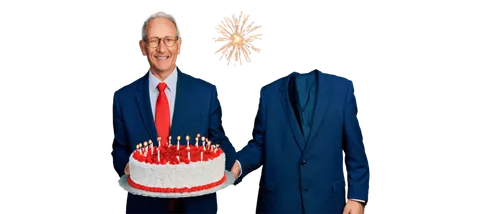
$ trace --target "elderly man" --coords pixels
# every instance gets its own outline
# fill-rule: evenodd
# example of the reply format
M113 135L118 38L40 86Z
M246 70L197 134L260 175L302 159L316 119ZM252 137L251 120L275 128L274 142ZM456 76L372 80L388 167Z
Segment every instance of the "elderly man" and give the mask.
M181 72L176 65L177 54L179 54L182 41L176 21L173 16L160 12L150 16L144 23L142 30L142 39L138 42L143 55L147 57L150 66L149 70L144 76L114 92L113 113L114 139L112 146L113 165L119 176L129 173L128 164L129 157L138 142L142 142L149 139L166 139L170 136L184 135L188 133L198 133L209 138L214 142L219 142L220 146L226 153L226 166L228 171L235 161L235 149L229 141L224 132L221 119L221 107L217 97L217 91L214 85ZM128 193L126 213L217 213L216 193L196 197L177 199L167 199L139 196Z
M302 74L294 72L265 86L261 90L260 101L253 132L253 138L237 155L238 160L234 165L232 172L240 176L235 184L241 182L244 177L263 165L257 204L257 213L327 213L362 214L368 200L369 178L369 167L363 143L361 131L357 118L357 106L352 82L344 78L315 70L308 73ZM345 181L343 171L343 151L345 155L345 164L347 171L348 190L346 199Z

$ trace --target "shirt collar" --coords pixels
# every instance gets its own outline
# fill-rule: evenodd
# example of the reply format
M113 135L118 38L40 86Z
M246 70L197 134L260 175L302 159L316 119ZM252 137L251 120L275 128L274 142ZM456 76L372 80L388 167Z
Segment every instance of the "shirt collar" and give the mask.
M164 82L167 84L167 89L172 92L175 92L177 82L178 74L177 66L172 73L166 78ZM156 89L158 84L161 82L158 78L153 75L151 71L149 71L149 88L152 93Z

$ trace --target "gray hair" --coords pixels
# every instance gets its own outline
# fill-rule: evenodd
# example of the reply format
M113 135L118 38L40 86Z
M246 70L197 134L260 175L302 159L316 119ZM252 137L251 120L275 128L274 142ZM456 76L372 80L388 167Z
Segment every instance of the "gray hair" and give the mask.
M164 12L160 11L153 14L143 23L142 30L142 40L144 40L145 41L147 36L146 33L146 27L148 23L152 20L156 18L163 18L167 19L173 23L176 29L176 33L178 38L180 38L180 32L175 19L172 15L168 14L167 14Z

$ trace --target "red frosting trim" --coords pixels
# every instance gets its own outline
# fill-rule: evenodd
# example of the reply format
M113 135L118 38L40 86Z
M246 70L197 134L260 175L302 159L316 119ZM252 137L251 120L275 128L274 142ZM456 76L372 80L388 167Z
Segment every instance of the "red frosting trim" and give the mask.
M166 193L188 193L200 191L210 189L214 187L218 186L222 184L226 181L226 174L224 174L224 176L218 181L212 183L199 186L192 187L190 188L186 187L180 188L168 188L154 187L150 187L135 183L130 177L129 175L128 179L128 184L137 189L139 189L151 192Z
M153 152L151 152L151 148L147 147L148 152L142 150L142 155L139 150L135 150L132 157L139 162L147 163L156 165L160 164L164 165L168 163L170 165L176 165L182 162L183 163L188 164L191 162L209 161L218 157L225 152L219 147L216 152L212 151L206 146L206 150L203 150L203 146L195 147L197 146L190 145L189 151L185 145L180 145L178 151L176 145L173 145L169 147L164 146L160 147L160 161L158 161L158 152L157 147L153 147ZM203 160L201 160L201 153L203 153ZM189 160L188 157L188 151L189 153ZM179 157L179 159L176 158Z

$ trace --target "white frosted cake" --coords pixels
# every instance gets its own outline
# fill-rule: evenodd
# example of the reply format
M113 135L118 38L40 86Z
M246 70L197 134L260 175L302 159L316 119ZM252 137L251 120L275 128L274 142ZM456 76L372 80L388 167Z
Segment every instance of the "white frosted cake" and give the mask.
M151 141L140 146L131 154L129 162L130 174L128 181L129 185L137 189L153 192L162 193L188 193L206 190L220 185L226 181L225 170L225 153L218 146L211 145L210 141L202 139L202 145L198 145L197 140L195 145L179 145L180 136L178 137L177 145L166 144L158 147L152 145ZM189 137L187 139L189 143Z

